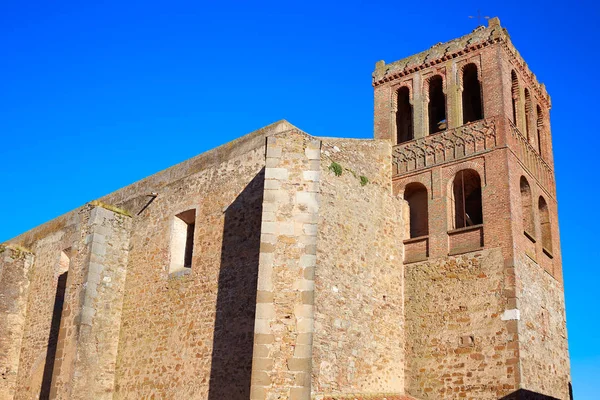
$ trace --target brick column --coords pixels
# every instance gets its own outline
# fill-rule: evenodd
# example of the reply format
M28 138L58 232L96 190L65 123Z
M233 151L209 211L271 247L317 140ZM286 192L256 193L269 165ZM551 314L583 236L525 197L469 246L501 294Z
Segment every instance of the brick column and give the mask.
M29 272L34 260L33 254L25 250L7 245L0 245L0 400L13 400L15 393L15 388L25 321L30 282L29 277Z
M131 218L105 208L88 206L82 210L84 222L81 229L81 242L78 247L79 251L71 265L67 286L55 361L54 373L50 397L62 399L112 399L113 394L119 333L127 267Z
M462 125L462 93L460 85L460 78L458 78L458 72L459 68L457 64L454 60L446 61L446 69L449 73L446 74L446 85L447 83L446 94L448 129L452 129Z
M312 355L314 280L316 261L316 246L320 173L320 141L296 132L287 132L268 138L262 223L253 359L251 393L251 400L287 399L292 400L309 400L311 393L311 366Z
M417 73L414 75L413 90L413 110L414 138L421 138L428 135L428 118L426 118L427 106L426 102L427 98L423 92L423 85L421 73Z

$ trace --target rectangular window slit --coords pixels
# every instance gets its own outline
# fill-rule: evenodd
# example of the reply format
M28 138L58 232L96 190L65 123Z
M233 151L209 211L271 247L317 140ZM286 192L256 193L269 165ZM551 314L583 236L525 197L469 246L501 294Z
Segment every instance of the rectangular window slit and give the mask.
M178 272L192 267L196 211L193 209L181 213L175 216L173 221L171 239L171 256L169 272Z

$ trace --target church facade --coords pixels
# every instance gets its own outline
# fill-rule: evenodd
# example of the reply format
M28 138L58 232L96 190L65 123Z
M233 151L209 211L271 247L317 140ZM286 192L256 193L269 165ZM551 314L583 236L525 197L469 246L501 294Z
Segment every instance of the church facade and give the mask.
M0 246L0 399L208 399L212 400L455 399L570 399L570 373L549 111L550 97L519 55L496 17L469 34L397 62L377 62L373 77L375 116L374 140L314 137L282 120L119 190L23 234Z

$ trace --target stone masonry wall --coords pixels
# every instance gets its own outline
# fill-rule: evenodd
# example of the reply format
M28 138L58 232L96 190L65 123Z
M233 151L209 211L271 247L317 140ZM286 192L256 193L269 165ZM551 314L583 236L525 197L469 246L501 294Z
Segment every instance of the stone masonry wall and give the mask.
M311 392L311 362L313 335L313 307L316 252L317 219L319 208L320 155L320 141L302 133L292 131L267 138L264 200L262 217L259 274L258 278L251 395L251 400L274 400L278 399L309 400Z
M540 266L524 255L517 259L515 267L517 282L517 295L520 314L519 327L519 340L522 376L521 388L531 391L563 400L569 399L570 368L566 327L566 320L563 288L560 283Z
M33 254L24 249L0 245L0 400L13 400L16 390L16 383L27 309L27 301L30 285L30 271L34 258Z
M264 137L251 146L229 147L231 152L224 155L209 152L205 158L193 161L200 171L149 190L159 192L155 199L143 193L123 205L136 212L132 232L118 356L115 399L219 399L244 400L249 399L256 297L265 158ZM170 274L170 235L175 216L190 209L195 209L194 247L191 268L180 274Z
M407 346L406 393L421 399L454 399L463 397L473 399L496 399L516 391L518 379L518 360L517 323L511 315L505 314L506 302L504 292L505 272L501 249L495 248L453 257L441 258L405 266L406 304L406 328Z
M20 357L15 399L48 398L54 372L54 360L56 352L57 339L64 297L64 288L68 283L60 280L65 278L65 269L61 264L61 252L70 249L71 261L76 256L80 241L77 232L81 224L81 216L78 210L67 217L51 223L50 231L32 241L25 244L35 255L35 261L30 271L30 288L27 300L27 313ZM65 265L66 269L68 274L69 265Z
M315 329L313 351L312 393L315 398L337 398L341 395L354 394L350 398L390 398L404 392L404 364L403 281L402 248L403 228L401 216L401 201L393 198L391 192L391 145L386 141L335 139L323 139L323 150L321 158L321 204L318 223L317 264L315 283ZM339 177L328 168L335 162L343 169Z

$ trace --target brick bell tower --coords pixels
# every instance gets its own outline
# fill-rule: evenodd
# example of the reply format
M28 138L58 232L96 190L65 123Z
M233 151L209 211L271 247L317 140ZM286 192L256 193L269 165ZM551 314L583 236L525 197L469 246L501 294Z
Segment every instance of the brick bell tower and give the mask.
M549 121L550 98L517 51L497 18L492 18L487 27L479 27L469 34L394 63L377 62L373 77L375 111L374 126L375 138L393 141L393 193L405 200L407 221L404 244L406 352L406 393L420 399L522 399L570 399L570 372L551 136Z

